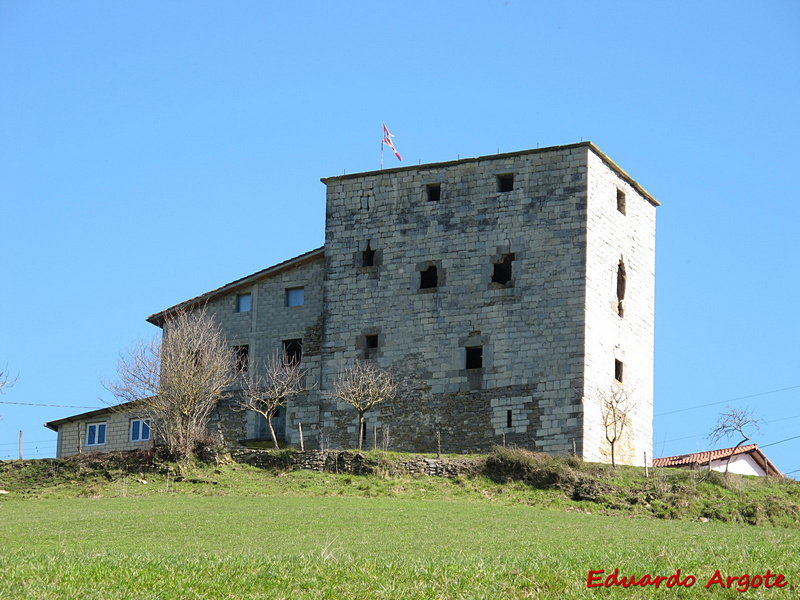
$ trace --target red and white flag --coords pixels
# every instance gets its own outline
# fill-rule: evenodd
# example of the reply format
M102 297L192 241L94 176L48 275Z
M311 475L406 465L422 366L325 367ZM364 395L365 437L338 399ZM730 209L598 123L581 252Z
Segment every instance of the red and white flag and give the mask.
M391 138L394 137L383 123L383 138L382 143L387 145L391 148L398 160L402 161L401 157L395 148Z

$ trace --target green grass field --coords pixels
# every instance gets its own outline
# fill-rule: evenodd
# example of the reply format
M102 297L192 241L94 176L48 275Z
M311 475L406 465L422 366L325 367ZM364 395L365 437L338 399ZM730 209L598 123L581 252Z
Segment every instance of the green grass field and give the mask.
M52 472L51 494L9 494L0 501L0 598L493 598L742 598L741 591L703 588L718 568L724 577L771 572L784 574L789 584L781 588L751 588L743 595L758 598L800 598L800 529L712 522L696 522L586 514L590 504L557 502L557 496L516 483L503 485L480 479L453 482L436 478L358 477L304 472L278 473L231 466L196 470L193 478L172 486L160 475L141 485L135 477L105 478L72 487ZM692 587L586 588L589 570L615 570L622 576L690 574L697 579ZM20 499L32 495L45 496L32 500Z

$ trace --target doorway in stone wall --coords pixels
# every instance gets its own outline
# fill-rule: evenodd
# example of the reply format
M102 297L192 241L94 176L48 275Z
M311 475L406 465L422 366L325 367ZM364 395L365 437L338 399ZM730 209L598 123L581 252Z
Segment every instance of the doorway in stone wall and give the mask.
M286 411L285 407L280 407L273 413L272 424L278 441L283 441L285 438L286 416ZM266 419L263 415L257 413L256 434L256 439L263 440L271 440L271 436Z

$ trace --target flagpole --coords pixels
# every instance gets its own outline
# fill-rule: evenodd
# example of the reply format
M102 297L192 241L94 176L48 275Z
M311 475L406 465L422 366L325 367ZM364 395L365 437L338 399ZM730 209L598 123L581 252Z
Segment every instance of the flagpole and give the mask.
M382 170L383 168L383 150L384 146L383 139L384 133L382 129L381 136L382 136L381 149L380 169ZM382 124L383 129L385 129L385 124L383 121Z

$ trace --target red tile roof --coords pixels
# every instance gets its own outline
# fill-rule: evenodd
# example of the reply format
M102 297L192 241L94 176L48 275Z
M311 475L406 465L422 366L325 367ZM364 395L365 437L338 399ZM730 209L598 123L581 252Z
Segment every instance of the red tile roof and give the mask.
M653 467L670 467L691 466L695 465L700 466L707 465L709 461L725 460L732 455L751 454L768 475L775 475L783 476L758 447L757 444L749 444L740 446L695 453L668 457L657 458L653 460Z

